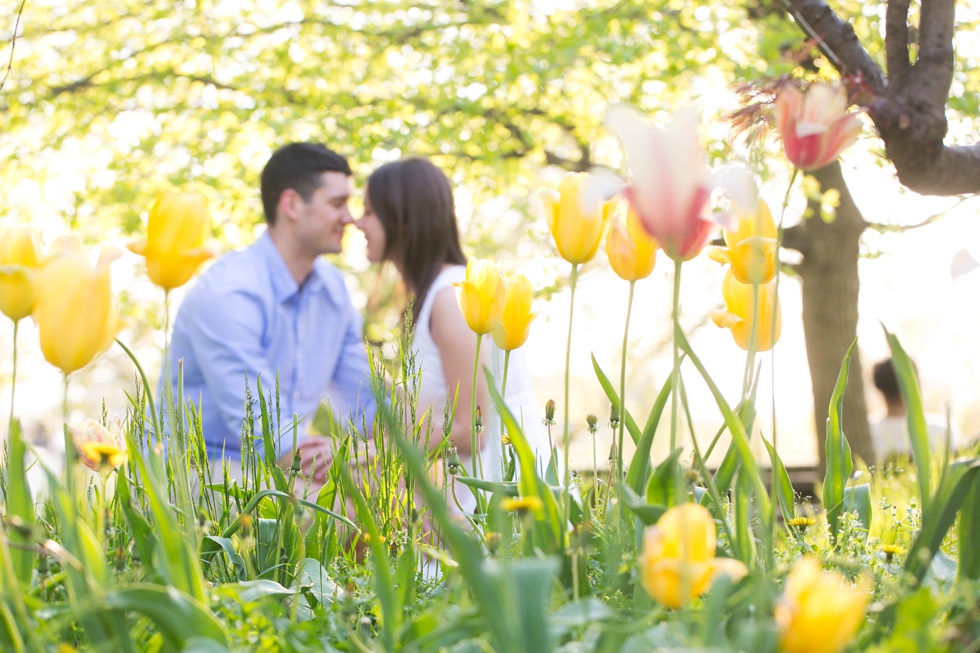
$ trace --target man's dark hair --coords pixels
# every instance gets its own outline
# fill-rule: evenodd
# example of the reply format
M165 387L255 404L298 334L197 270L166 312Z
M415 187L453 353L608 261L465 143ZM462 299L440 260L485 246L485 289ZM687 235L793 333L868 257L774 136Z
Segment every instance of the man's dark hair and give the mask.
M339 172L348 176L352 174L351 168L344 157L320 144L303 142L287 144L275 151L262 171L260 188L266 220L269 225L275 225L277 207L282 193L289 188L295 190L305 201L309 201L312 195L321 184L321 175L325 172Z
M873 369L873 382L877 389L889 400L901 399L901 393L891 357L876 364ZM917 373L917 369L913 361L912 366Z

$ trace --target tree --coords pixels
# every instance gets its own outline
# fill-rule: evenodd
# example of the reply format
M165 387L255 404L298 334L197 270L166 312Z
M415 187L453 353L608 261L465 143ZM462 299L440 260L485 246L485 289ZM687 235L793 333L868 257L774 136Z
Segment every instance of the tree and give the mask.
M844 20L822 0L787 0L786 5L794 22L850 86L853 100L865 107L874 124L899 181L909 190L928 195L955 195L980 191L980 145L949 145L944 142L948 129L947 111L977 115L976 96L965 90L965 84L976 83L976 65L964 56L957 62L953 46L956 18L953 0L922 0L917 17L909 0L887 0L885 11L885 40L881 43L875 13L870 26L859 6L850 5ZM803 284L803 316L814 397L816 428L822 468L826 417L837 370L833 361L840 359L857 334L858 273L857 268L861 234L869 227L851 197L838 162L813 174L823 191L834 189L840 193L841 203L834 221L828 224L816 219L806 220L786 231L784 244L804 255L798 268ZM867 423L859 357L852 358L851 379L845 398L844 426L854 452L869 463L875 462ZM951 94L955 74L961 78L962 89ZM884 53L888 75L878 60ZM859 39L854 26L863 31L864 42Z

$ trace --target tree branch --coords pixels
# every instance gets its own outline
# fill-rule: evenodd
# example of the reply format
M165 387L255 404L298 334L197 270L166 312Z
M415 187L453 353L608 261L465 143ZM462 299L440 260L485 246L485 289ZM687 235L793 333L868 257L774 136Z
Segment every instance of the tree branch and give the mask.
M907 20L910 4L910 0L888 0L886 12L886 47L888 83L892 89L899 89L903 86L911 66L909 48L909 32Z
M838 17L824 0L782 0L807 36L817 39L822 49L834 53L830 58L842 76L857 77L872 97L864 103L885 145L887 155L894 165L899 181L909 189L921 194L946 196L980 193L980 144L951 146L944 143L948 125L945 112L954 66L953 36L955 28L955 0L922 0L919 34L919 53L915 65L908 64L907 0L889 0L886 16L886 51L889 69L896 77L889 80L859 42L850 24ZM903 77L903 65L908 68Z
M917 60L912 72L916 98L924 101L933 107L945 107L953 76L954 62L953 36L955 28L955 0L922 0L919 30L919 47Z
M828 52L832 62L842 76L859 75L875 94L883 93L887 85L883 71L868 53L858 39L851 25L837 16L824 0L783 0L796 21L812 37L817 39L821 48Z
M23 11L26 4L26 0L22 0L21 6L18 11L12 35L10 56L7 68L2 79L0 82L0 89L1 91L12 71L12 65L19 26Z

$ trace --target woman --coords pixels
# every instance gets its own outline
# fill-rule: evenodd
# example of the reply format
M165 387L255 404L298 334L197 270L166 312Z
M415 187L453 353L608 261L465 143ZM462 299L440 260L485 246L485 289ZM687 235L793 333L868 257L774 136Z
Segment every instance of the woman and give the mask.
M392 262L414 299L414 349L421 374L419 396L419 414L431 406L434 415L441 415L447 398L458 391L455 418L450 436L467 471L472 470L470 426L473 364L477 337L468 327L458 305L453 284L464 280L466 260L460 245L451 186L444 173L426 159L413 158L385 164L370 175L366 184L363 216L357 224L367 238L367 256L371 263ZM505 401L518 420L523 422L524 431L543 471L549 456L548 436L542 424L541 415L524 355L520 349L511 353ZM483 374L478 374L477 405L482 411L485 429L481 437L480 453L484 478L497 481L503 476L499 420L493 408ZM481 354L481 364L490 368L496 381L500 383L503 367L503 354L487 336ZM457 484L457 494L465 507L473 508L472 497Z

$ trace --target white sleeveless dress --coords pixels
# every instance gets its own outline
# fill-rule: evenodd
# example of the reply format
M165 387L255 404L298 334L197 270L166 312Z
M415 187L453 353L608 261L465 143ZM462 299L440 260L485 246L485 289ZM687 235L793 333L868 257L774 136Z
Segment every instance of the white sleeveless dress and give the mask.
M418 313L415 329L413 349L416 353L416 363L421 372L417 415L432 407L433 424L440 424L447 397L447 384L443 370L441 354L431 335L430 323L435 297L443 290L465 279L465 266L453 266L442 271L433 282ZM539 473L543 476L550 459L548 434L543 422L544 410L538 401L523 349L511 351L509 363L505 401L519 422L538 461ZM500 418L492 406L481 406L484 417L484 445L481 451L483 475L486 480L502 480L502 455L500 437ZM504 352L497 347L489 336L484 336L482 347L491 353L491 372L498 388L503 376ZM469 512L476 505L463 483L456 483L456 492L461 504ZM471 459L460 456L468 474L472 468Z

